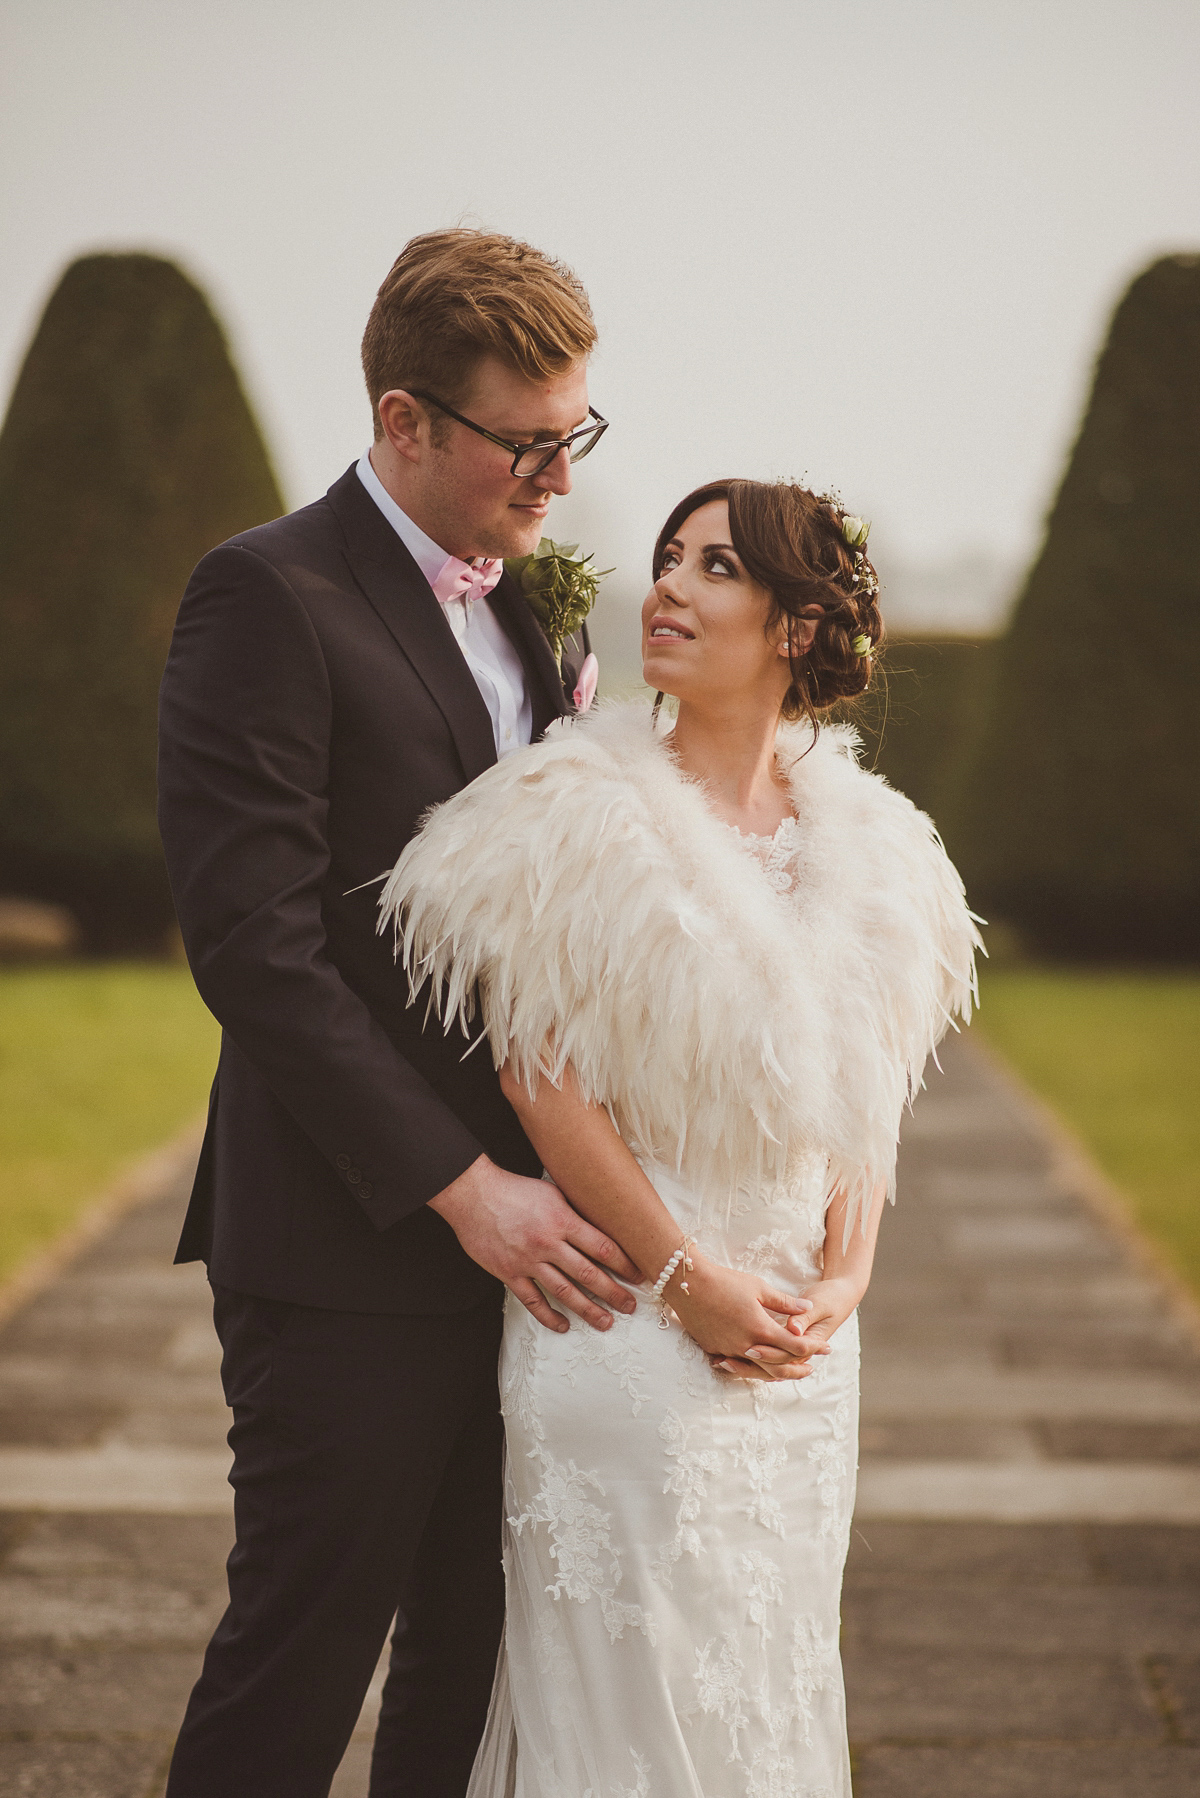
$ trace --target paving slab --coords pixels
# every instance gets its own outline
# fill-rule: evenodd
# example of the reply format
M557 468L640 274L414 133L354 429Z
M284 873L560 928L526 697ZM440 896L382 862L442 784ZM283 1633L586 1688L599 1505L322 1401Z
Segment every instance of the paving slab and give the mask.
M1033 1426L1033 1434L1042 1454L1052 1459L1083 1461L1148 1462L1200 1466L1200 1424L1184 1425L1091 1419L1042 1420Z
M1200 1743L1200 1651L1200 1636L1193 1635L1189 1653L1174 1656L1156 1657L1150 1672L1155 1675L1161 1701L1173 1726L1173 1734L1181 1741Z
M1181 1666L1200 1653L1200 1587L1125 1586L1090 1583L1056 1591L1048 1604L1045 1586L994 1585L977 1577L969 1582L928 1585L919 1588L881 1587L858 1589L846 1618L846 1638L873 1644L879 1648L972 1651L984 1644L990 1651L1033 1657L1094 1655L1098 1644L1119 1644L1122 1656L1138 1660L1182 1657Z
M1149 1462L1020 1462L871 1462L860 1470L856 1515L862 1520L878 1516L976 1518L1015 1522L1070 1518L1112 1522L1136 1520L1200 1525L1200 1468Z
M908 1741L1042 1738L1126 1741L1134 1738L1152 1746L1163 1739L1163 1724L1154 1693L1143 1671L1119 1655L999 1653L979 1646L882 1652L853 1638L843 1645L851 1739L857 1743L875 1740Z
M1102 1576L1087 1532L1076 1525L1063 1523L1026 1524L1016 1528L998 1523L957 1520L931 1521L859 1520L852 1532L845 1577L845 1594L874 1589L939 1589L975 1578L993 1587L1026 1586L1047 1592L1047 1603L1057 1603L1056 1587L1089 1583L1101 1577L1117 1578L1124 1544L1119 1543ZM855 1613L848 1597L844 1607L848 1623Z
M1112 1582L1129 1584L1200 1585L1200 1531L1148 1525L1103 1526L1091 1524L1080 1529L1080 1536L1098 1578Z
M77 1741L64 1736L42 1734L31 1739L16 1737L0 1740L0 1790L9 1798L97 1798L145 1798L149 1790L162 1787L170 1754L160 1739L121 1738L106 1733L101 1737Z
M1000 1760L992 1749L978 1746L883 1748L867 1750L857 1757L854 1781L855 1798L1193 1798L1200 1789L1200 1749L1181 1745L1147 1751L1123 1744L1071 1745L1056 1743L1018 1743Z
M146 1737L170 1741L179 1722L180 1706L196 1677L196 1651L193 1642L182 1648L142 1642L132 1647L114 1647L111 1642L65 1644L22 1641L0 1647L0 1732L25 1731L36 1735Z

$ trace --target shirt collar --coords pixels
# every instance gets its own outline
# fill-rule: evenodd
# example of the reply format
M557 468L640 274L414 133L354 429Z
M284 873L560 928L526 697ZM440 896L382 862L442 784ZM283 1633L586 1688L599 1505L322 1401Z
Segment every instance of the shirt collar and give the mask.
M450 555L433 541L403 510L386 490L373 467L368 450L363 453L356 470L359 480L407 548L431 587L450 559Z

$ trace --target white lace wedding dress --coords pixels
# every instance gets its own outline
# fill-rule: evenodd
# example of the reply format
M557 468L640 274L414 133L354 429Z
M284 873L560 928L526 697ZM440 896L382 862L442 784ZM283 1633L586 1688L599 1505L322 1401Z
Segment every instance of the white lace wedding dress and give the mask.
M488 1724L468 1798L850 1798L850 1779L838 1638L840 1589L854 1497L857 1434L858 1318L845 1323L807 1381L746 1382L716 1373L676 1322L662 1330L657 1309L643 1290L637 1312L601 1335L575 1321L567 1335L553 1335L510 1298L505 1319L500 1385L507 1437L505 1558L509 1617ZM680 1225L708 1255L794 1290L820 1277L826 1162L815 1157L798 1179L741 1193L719 1224L677 1177L651 1164L646 1170ZM742 839L780 895L789 895L797 832L789 819L773 839Z
M972 1008L976 935L960 881L927 817L858 763L856 739L841 726L781 725L776 750L796 814L768 841L740 838L721 822L637 701L552 727L541 744L501 762L439 808L402 854L381 895L381 927L392 926L414 996L485 1030L493 1057L530 1088L570 1066L585 1100L605 1105L679 1223L707 1253L795 1291L820 1275L826 1193L841 1188L851 1209L892 1181L901 1113L943 1031ZM500 1370L507 1439L507 1636L469 1798L850 1798L850 1782L838 1640L839 1595L856 1479L858 1334L852 1317L803 1382L749 1383L715 1372L675 1323L664 1331L646 1292L636 1312L601 1335L578 1323L554 1335L509 1302Z

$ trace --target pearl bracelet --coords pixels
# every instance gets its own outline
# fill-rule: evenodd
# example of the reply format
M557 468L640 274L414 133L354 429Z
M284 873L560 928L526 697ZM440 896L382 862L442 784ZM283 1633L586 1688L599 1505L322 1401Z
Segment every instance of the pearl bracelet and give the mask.
M681 1245L669 1259L652 1287L651 1298L660 1304L660 1327L668 1328L669 1324L666 1314L665 1288L682 1262L688 1272L693 1272L693 1263L688 1250L691 1239L686 1237ZM687 1285L684 1281L682 1290L687 1291Z

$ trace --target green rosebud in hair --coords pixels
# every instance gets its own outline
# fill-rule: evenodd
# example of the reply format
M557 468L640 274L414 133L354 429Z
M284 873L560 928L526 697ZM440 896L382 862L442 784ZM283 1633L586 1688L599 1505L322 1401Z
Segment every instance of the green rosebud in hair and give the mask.
M842 532L845 540L851 548L860 548L866 544L870 529L870 522L856 516L846 515L842 521Z
M851 647L854 654L859 657L869 656L872 652L872 644L870 638L865 634L859 633L852 641Z

